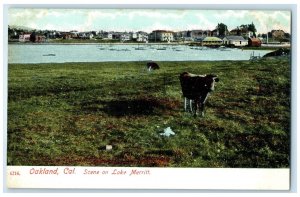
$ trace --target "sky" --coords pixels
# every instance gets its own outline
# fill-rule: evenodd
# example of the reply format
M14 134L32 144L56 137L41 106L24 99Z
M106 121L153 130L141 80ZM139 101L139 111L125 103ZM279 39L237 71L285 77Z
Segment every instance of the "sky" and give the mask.
M71 31L71 30L84 31L97 31L101 30L108 31L143 31L150 32L154 30L169 30L173 31L205 29L214 30L218 23L223 23L231 30L243 24L251 24L253 21L258 33L265 33L272 30L281 29L290 34L291 30L291 11L269 10L204 10L174 9L170 10L164 9L41 9L19 8L10 8L8 12L8 25L13 26L23 26L35 29L46 30Z

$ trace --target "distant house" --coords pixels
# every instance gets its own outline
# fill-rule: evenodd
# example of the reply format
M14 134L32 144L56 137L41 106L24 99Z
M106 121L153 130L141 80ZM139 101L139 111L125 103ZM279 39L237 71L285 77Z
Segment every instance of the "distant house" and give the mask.
M131 35L128 33L122 33L120 36L120 41L122 41L122 42L131 40Z
M217 29L213 29L215 30L211 31L211 35L215 37L218 37L219 35L219 30Z
M46 36L42 35L36 35L35 38L35 42L45 42L46 40Z
M69 32L61 32L61 35L63 39L71 39L72 38L72 34Z
M271 33L271 37L275 39L281 39L285 38L285 32L282 30L272 30Z
M71 38L87 39L92 39L94 38L96 33L92 32L78 32L80 33L76 32L71 32L72 34L71 33Z
M107 39L116 40L120 40L121 36L121 33L119 32L108 32L107 37Z
M20 35L19 38L19 42L45 42L46 40L46 36L41 34L36 34L38 33L34 32L30 34L28 34L28 33Z
M112 40L110 39L113 39L113 33L112 32L108 32L105 36L104 38Z
M174 35L174 40L177 41L192 41L191 33L192 35L191 31L180 31L178 32L174 32L173 37Z
M91 32L87 32L86 35L88 39L92 39L96 36Z
M54 37L53 32L49 31L45 31L44 35L45 35L47 39L53 39Z
M240 36L227 36L223 38L223 44L227 46L231 46L238 47L247 46L248 44L248 40L245 40L244 37Z
M165 30L157 30L153 31L150 35L150 39L153 41L169 42L174 41L174 32Z
M79 33L77 32L71 32L71 38L74 39L78 39L79 37Z
M32 34L21 34L23 35L19 35L19 42L29 42L30 40L30 35Z
M205 37L201 42L202 46L217 47L221 46L223 42L222 39L221 39L217 37Z
M191 32L191 36L193 40L209 36L213 36L213 32L209 30L192 30Z
M262 41L260 39L256 38L248 38L248 46L256 47L260 47L262 43Z
M136 41L139 42L148 42L148 38L149 40L148 35L146 32L144 32L140 31L136 33Z
M247 28L236 28L232 30L228 33L231 35L239 36L243 36L245 38L253 37L253 32L248 30Z
M47 38L53 39L58 38L60 37L60 33L55 31L51 31L47 33Z
M111 32L113 31L109 32L103 32L100 34L103 39L108 40L119 39L120 41L120 34L116 32Z

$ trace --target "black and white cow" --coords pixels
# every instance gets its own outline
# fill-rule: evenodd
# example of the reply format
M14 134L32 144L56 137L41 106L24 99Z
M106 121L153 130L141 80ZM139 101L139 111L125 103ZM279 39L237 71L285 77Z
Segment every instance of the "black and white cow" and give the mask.
M148 70L148 71L155 70L160 68L158 64L155 62L149 61L151 62L148 62L146 66Z
M184 73L181 73L179 78L180 80L182 91L184 98L184 108L186 112L188 104L190 107L190 111L194 113L195 117L197 114L197 108L201 114L201 116L204 116L204 111L205 103L210 92L214 91L214 87L215 83L219 81L219 78L215 75L210 74L208 75L197 75L186 72L182 72Z

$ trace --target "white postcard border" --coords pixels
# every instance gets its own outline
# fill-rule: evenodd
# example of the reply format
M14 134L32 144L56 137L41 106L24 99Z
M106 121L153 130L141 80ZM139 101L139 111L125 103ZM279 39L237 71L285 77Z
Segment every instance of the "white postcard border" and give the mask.
M286 168L278 169L230 168L143 168L121 167L92 167L56 166L7 166L7 188L63 188L72 189L76 188L89 189L200 189L223 190L231 190L235 189L242 190L290 190L290 170Z

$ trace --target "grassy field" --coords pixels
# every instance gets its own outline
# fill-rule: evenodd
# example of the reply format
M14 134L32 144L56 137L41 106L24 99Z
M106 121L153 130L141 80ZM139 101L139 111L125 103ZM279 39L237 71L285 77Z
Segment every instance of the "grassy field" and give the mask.
M8 64L8 165L63 165L86 166L130 166L189 167L255 167L270 168L289 167L290 151L290 59L269 59L254 62L244 61L196 62L158 62L162 69L149 73L145 69L145 62L74 63L52 64ZM216 84L215 90L208 98L205 117L194 117L189 113L183 111L183 100L178 76L183 70L199 74L212 73L219 75L220 82ZM176 135L168 137L160 135L166 127L171 127ZM112 145L112 150L106 150L106 145Z

